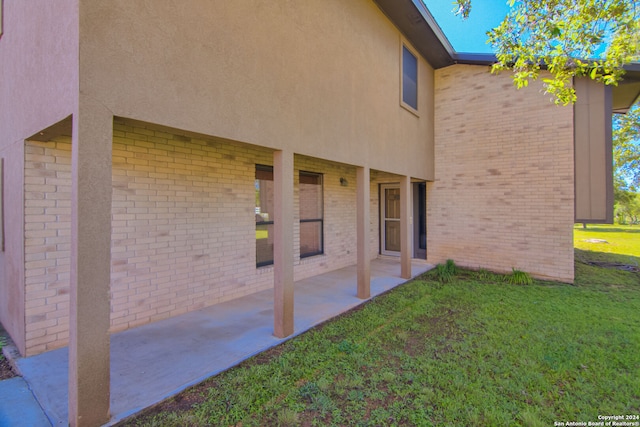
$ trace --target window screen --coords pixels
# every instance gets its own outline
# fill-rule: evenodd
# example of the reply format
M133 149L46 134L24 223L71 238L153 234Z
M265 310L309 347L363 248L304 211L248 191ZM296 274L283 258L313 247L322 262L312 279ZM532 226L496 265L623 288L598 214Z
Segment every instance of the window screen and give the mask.
M411 53L406 46L403 45L402 60L402 101L407 105L416 110L417 110L417 57Z

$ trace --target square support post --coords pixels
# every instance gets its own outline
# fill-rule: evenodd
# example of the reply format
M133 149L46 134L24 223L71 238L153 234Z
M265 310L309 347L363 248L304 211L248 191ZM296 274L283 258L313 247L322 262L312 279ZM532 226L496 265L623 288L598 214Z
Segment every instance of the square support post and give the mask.
M284 338L294 333L294 285L293 260L294 256L293 243L293 226L294 218L293 214L294 184L294 157L292 151L275 151L274 156L274 209L275 213L274 224L274 334L277 338Z
M357 170L357 297L361 299L366 299L370 297L370 209L370 169L367 167L358 167Z
M400 238L401 254L401 277L405 279L410 279L412 275L411 273L412 243L412 227L411 214L412 212L411 181L409 176L402 176L400 184L400 222L401 234Z
M69 426L93 426L105 424L110 419L110 298L112 155L113 118L110 111L80 95L78 109L73 117L72 146L71 242L70 259L69 376Z

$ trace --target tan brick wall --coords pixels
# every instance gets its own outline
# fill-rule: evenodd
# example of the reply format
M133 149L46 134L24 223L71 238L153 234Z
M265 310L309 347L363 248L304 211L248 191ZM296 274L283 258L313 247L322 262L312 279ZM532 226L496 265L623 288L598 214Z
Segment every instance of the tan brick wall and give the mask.
M295 156L295 181L294 220L299 221L299 204L297 187L298 171L323 173L324 209L324 241L325 255L299 259L299 249L300 243L299 228L294 228L294 246L295 256L297 260L295 268L295 281L336 269L356 264L356 195L357 187L355 167L303 156ZM373 259L379 256L379 185L385 183L399 183L399 176L381 171L371 170L370 178L370 258ZM344 178L347 182L346 186L340 185L340 178Z
M269 152L241 144L176 135L152 128L126 122L116 122L114 129L113 158L112 253L112 331L117 331L191 311L267 288L271 285L268 277L256 275L255 258L254 180L256 163L268 163L272 157Z
M34 354L50 348L54 348L68 339L70 230L70 192L71 188L70 155L70 138L63 138L53 143L27 142L25 149L25 308L26 326L25 330L27 355Z
M272 287L273 267L255 267L255 164L272 165L272 152L246 144L198 138L168 132L163 128L117 119L114 125L113 160L111 304L111 331L115 332L201 308ZM26 141L25 176L25 193L27 354L31 355L66 345L68 337L71 163L71 138L60 138L52 143ZM297 155L295 161L294 223L295 280L356 263L356 172L354 167ZM298 174L300 170L323 174L324 210L324 254L299 260L299 225ZM372 176L371 191L371 225L372 259L377 253L377 186ZM348 186L340 186L340 178L347 179Z
M555 106L541 90L541 85L536 83L520 91L514 89L508 72L498 76L488 74L488 67L457 65L436 71L435 153L436 181L428 185L428 260L436 263L451 258L461 265L507 272L514 268L539 276L572 282L574 275L573 248L574 189L573 172L573 108Z

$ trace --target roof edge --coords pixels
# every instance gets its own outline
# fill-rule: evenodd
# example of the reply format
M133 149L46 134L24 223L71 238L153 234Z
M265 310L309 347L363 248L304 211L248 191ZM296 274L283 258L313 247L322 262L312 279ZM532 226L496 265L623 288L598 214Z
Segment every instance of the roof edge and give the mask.
M496 55L487 53L462 53L454 52L452 57L456 64L483 65L492 65L498 61Z
M452 58L455 56L456 52L444 32L435 19L422 0L412 0L415 7L421 14L426 22L434 33L434 34L442 46Z

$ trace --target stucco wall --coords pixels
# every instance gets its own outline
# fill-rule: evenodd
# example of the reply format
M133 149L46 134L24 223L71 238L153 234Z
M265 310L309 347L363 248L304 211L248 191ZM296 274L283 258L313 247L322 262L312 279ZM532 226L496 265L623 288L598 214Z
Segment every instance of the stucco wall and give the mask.
M355 165L368 165L372 168L428 179L433 176L433 71L423 59L419 60L419 118L400 106L400 68L401 34L371 0L311 0L301 1L197 0L186 3L176 0L141 2L118 0L107 2L81 1L81 87L83 93L107 106L116 115L277 149L288 148L299 154Z
M430 262L440 262L450 257L461 265L509 272L513 267L538 276L573 282L574 273L573 238L574 183L573 178L573 108L556 106L541 92L541 85L534 83L528 88L516 91L507 72L498 76L489 74L488 67L457 65L436 71L436 180L427 187L428 231L427 257Z
M78 23L77 0L61 0L54 2L47 0L31 0L27 1L3 1L3 34L0 40L0 74L3 82L0 87L0 148L26 138L72 114L76 105L78 76Z
M333 172L338 177L346 175L353 186L334 188L340 194L355 194L355 168L351 164L426 179L433 178L433 69L419 57L418 90L418 116L400 106L400 72L402 35L371 0L311 0L303 2L195 1L188 4L175 0L148 2L67 0L54 3L35 0L28 2L4 2L4 34L0 42L0 71L11 85L0 85L0 150L14 145L21 151L25 139L78 112L81 97L84 101L83 129L91 128L90 121L99 116L106 121L113 114L263 147L267 149L291 149L298 158L321 158L334 163ZM6 295L9 284L28 294L24 315L12 315L6 323L19 326L14 333L35 352L61 345L66 338L68 288L60 284L68 279L67 243L69 229L67 201L70 170L48 171L49 160L30 159L25 166L17 159L14 175L7 182L17 186L16 197L4 200L15 223L14 244L0 259L3 281L0 288ZM347 243L330 262L305 259L296 268L296 277L356 261ZM170 307L161 313L145 303L127 309L121 328L181 311ZM68 151L69 139L61 138L51 145L29 142L30 156L50 156L49 150L56 151L50 163L68 166L69 161L57 151ZM248 287L270 283L270 269L265 269ZM377 210L372 211L372 234L377 250ZM218 300L235 296L236 285L218 293ZM351 231L335 230L340 239L356 242ZM24 272L25 277L6 279L11 268ZM232 172L248 179L249 169ZM345 221L355 215L352 211L340 213ZM114 212L119 205L117 188L114 192ZM35 186L44 179L43 190L26 189ZM23 176L31 180L21 192ZM223 267L244 271L233 263ZM119 167L114 159L114 183ZM63 308L54 316L52 305ZM339 204L340 208L354 206L352 202ZM22 210L28 208L22 229Z
M171 132L165 128L119 119L114 124L111 291L111 328L114 332L190 311L273 287L273 267L255 267L255 164L272 164L271 150L235 142ZM67 136L48 142L27 141L25 163L26 345L29 356L66 345L68 338L70 230L71 142ZM295 273L296 280L356 263L356 182L355 167L303 156L295 156L295 186L299 170L323 174L324 210L324 254L299 260L299 226L294 223ZM378 245L377 218L377 185L391 176L374 172L371 181L371 258L376 257ZM299 221L298 190L294 194L294 220ZM340 185L340 178L347 179L347 186Z
M0 322L11 336L20 351L24 351L25 345L25 318L24 289L22 285L24 281L24 256L23 219L23 189L24 145L21 141L4 147L0 152L4 164L3 177L3 207L4 251L0 251Z
M13 338L20 351L24 351L25 342L24 267L23 203L24 151L24 139L72 114L76 106L78 75L78 17L76 0L62 0L54 2L46 0L3 1L3 32L0 43L0 154L5 160L4 182L5 252L0 255L0 320Z

